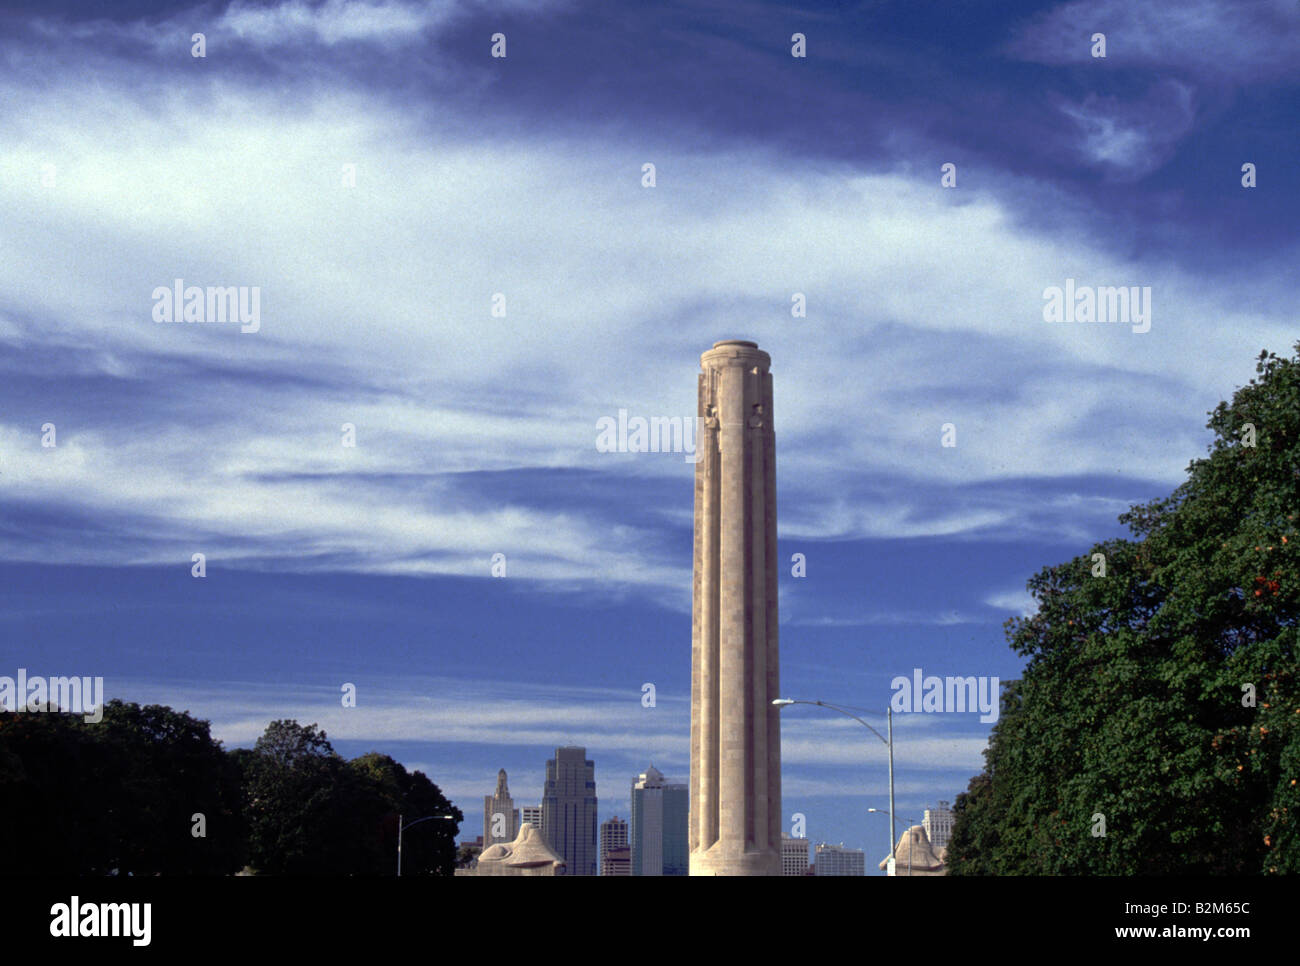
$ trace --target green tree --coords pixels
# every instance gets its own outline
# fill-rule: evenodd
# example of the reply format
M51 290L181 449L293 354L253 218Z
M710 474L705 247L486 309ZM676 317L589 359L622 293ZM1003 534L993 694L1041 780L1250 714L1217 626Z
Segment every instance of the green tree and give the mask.
M429 814L452 814L457 820L425 823L403 839L403 874L451 874L454 867L456 828L463 816L421 772L412 774L390 757L375 752L347 762L332 748L323 730L288 720L273 721L251 751L238 751L234 756L244 774L245 810L249 817L251 863L257 871L268 874L333 875L390 875L396 872L397 822L399 813L409 822Z
M1008 642L1028 661L1021 680L1007 687L985 757L985 768L960 798L948 858L951 874L1245 874L1300 871L1300 837L1295 826L1300 797L1300 685L1297 672L1300 569L1296 554L1300 528L1300 361L1263 353L1254 380L1209 414L1214 438L1208 457L1191 462L1187 479L1171 496L1134 507L1120 518L1134 538L1101 543L1084 556L1043 570L1027 583L1038 605L1036 614L1007 622ZM1105 577L1094 573L1097 553L1105 555Z
M337 874L352 871L356 842L338 839L340 831L346 837L349 830L340 827L348 804L339 790L346 764L315 724L303 726L292 720L277 720L270 723L251 751L234 755L243 772L244 808L248 818L250 862L257 871L268 874Z
M82 874L226 874L243 865L244 839L237 772L211 734L208 723L161 705L141 706L114 700L105 705L102 722L85 722L82 716L52 711L0 715L0 837L6 854L20 857L20 867L47 873ZM194 814L202 814L202 836L195 836Z
M83 726L80 716L52 711L39 713L0 713L0 848L13 869L29 874L103 874L111 869L109 843L114 837L112 823L115 806L107 800L117 793L109 781L110 766L92 734Z
M244 864L246 834L242 816L239 772L210 733L209 723L163 705L140 706L111 700L106 706L102 726L89 725L115 764L114 785L121 791L123 800L115 827L113 866L141 874L219 875L236 871Z
M456 864L456 835L464 816L422 771L408 772L403 765L386 755L371 752L350 761L349 766L370 780L381 796L386 810L377 828L381 871L386 873L389 865L395 865L398 815L407 824L432 815L452 815L452 820L433 819L407 831L402 838L402 875L452 875Z

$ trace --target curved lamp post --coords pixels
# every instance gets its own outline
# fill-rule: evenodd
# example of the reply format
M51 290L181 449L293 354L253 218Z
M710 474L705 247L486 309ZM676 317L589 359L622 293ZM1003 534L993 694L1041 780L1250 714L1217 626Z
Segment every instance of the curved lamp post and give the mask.
M894 772L892 730L892 707L887 708L888 738L884 737L872 726L856 715L840 707L819 700L809 701L781 698L772 701L773 706L782 707L795 704L808 704L826 708L835 711L853 719L867 728L889 748L890 849L890 858L895 859L895 849L894 786Z
M399 826L397 850L397 876L401 877L402 859L402 835L404 830L424 822L437 819L448 820L455 820L455 816L451 815L433 815L424 817L413 821L405 825L402 824L402 815L399 813Z

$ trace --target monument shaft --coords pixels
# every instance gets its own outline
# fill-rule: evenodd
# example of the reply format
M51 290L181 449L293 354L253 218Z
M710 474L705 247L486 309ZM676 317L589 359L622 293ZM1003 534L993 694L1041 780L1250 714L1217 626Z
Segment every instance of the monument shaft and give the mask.
M700 418L695 477L690 824L690 874L695 875L780 875L780 712L771 702L779 696L776 556L775 454L770 357L751 342L732 340L717 343L701 356L698 411Z

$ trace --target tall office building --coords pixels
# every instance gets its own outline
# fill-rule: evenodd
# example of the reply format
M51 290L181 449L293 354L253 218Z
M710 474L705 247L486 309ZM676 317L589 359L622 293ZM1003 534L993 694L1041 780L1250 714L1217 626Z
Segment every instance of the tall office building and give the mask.
M689 875L689 790L687 784L669 783L659 771L652 766L634 781L631 794L630 844L633 876Z
M809 867L809 840L805 838L794 838L783 835L781 843L782 876L807 876Z
M564 861L563 875L597 875L597 802L593 761L586 759L584 747L568 746L557 748L555 758L548 760L542 805L542 833L547 843Z
M936 809L926 809L923 814L923 826L932 848L938 853L946 847L950 839L955 817L948 801L940 801Z
M520 828L519 813L515 808L507 786L507 772L502 768L498 773L494 794L484 798L484 829L483 838L484 848L498 842L509 843L514 841Z
M628 823L616 815L600 825L600 875L630 875L630 862L628 850ZM616 853L615 858L622 861L611 862L611 853Z
M542 826L542 809L540 804L536 806L522 806L521 811L521 824L531 824L541 832Z
M823 843L817 845L815 851L815 876L863 876L865 872L865 856L863 850L846 848L842 844L838 846Z

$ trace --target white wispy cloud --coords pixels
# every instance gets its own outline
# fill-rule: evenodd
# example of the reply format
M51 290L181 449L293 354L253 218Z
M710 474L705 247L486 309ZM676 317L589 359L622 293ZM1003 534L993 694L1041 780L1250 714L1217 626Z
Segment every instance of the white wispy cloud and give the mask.
M516 575L556 581L607 581L680 596L686 564L665 555L656 529L608 523L621 508L542 510L526 498L453 500L438 473L568 467L680 479L687 508L691 467L676 454L610 455L595 451L596 419L618 410L678 416L694 411L696 355L719 336L752 335L774 354L782 488L791 505L782 532L819 538L946 535L1017 528L1024 515L993 497L944 511L910 501L905 490L848 501L839 496L870 472L946 485L1036 477L1109 474L1174 482L1206 442L1197 415L1243 380L1256 345L1286 345L1291 319L1249 306L1287 303L1286 253L1239 284L1215 282L1106 250L1066 216L1050 235L1022 225L1009 178L950 203L931 180L825 164L804 168L786 156L655 140L661 187L639 187L646 142L631 129L473 137L464 126L469 109L434 100L419 110L362 92L347 74L294 89L291 108L254 78L197 77L187 89L142 88L126 55L103 49L94 83L37 69L114 27L91 24L0 70L0 96L34 108L14 119L0 163L0 338L20 351L105 378L121 408L108 419L57 393L23 402L60 427L58 450L41 450L36 423L4 419L2 494L129 520L138 540L87 545L4 536L8 559L148 563L204 550L241 564L310 569L320 561L366 572L486 574L491 553L506 552ZM1043 323L1042 290L1071 276L1083 284L1150 284L1155 294L1152 332ZM262 288L261 331L152 322L150 292L175 280ZM339 39L364 33L344 4L264 8L270 38L296 30ZM401 35L415 8L386 2L372 23ZM809 318L789 318L789 294L807 293ZM357 449L340 447L341 423L357 426ZM357 187L340 186L342 164L357 164ZM955 449L938 445L946 422L958 427ZM224 15L233 24L264 14L240 7ZM496 292L507 296L506 318L489 313ZM402 475L429 479L414 499ZM40 184L44 164L58 169L54 187ZM152 392L149 406L128 404L143 386Z
M1038 605L1032 594L1023 590L1015 590L992 594L984 600L989 606L1014 612L1023 617L1032 616L1037 610Z
M540 686L476 680L404 677L400 680L357 681L356 707L343 707L340 688L278 685L236 681L213 685L120 681L106 681L106 697L148 703L165 703L211 722L213 736L231 746L251 746L273 720L286 718L319 725L333 741L396 743L410 742L482 746L533 746L540 751L564 745L584 745L592 755L604 754L632 761L657 761L664 767L685 767L689 760L689 698L660 695L654 708L642 706L641 691ZM788 767L887 762L887 748L858 724L848 719L791 717L783 720L782 757ZM945 716L916 714L895 716L895 756L911 768L936 769L978 766L986 739L961 729L977 716L950 716L954 724L945 728Z
M1090 95L1079 102L1064 100L1059 103L1060 110L1077 124L1080 138L1080 150L1088 162L1131 179L1141 178L1159 167L1173 155L1178 142L1193 129L1196 111L1193 87L1166 77L1138 96L1127 101Z
M130 41L148 45L161 52L189 56L194 33L204 34L208 57L218 58L252 50L332 48L348 43L398 49L429 40L472 13L493 12L505 18L520 13L552 12L566 8L564 0L377 0L283 0L277 3L259 4L235 0L222 9L210 4L198 4L163 16L137 20L85 20L70 22L50 14L34 18L30 24L43 37L87 41Z
M1077 0L1052 7L1030 18L1007 46L1012 55L1039 62L1064 64L1092 62L1092 34L1102 32L1107 38L1107 59L1094 61L1102 66L1111 61L1124 66L1175 67L1197 74L1241 80L1262 80L1281 75L1294 75L1300 68L1294 54L1300 39L1300 25L1288 0L1269 0L1247 4L1221 0L1187 0L1173 5L1153 0Z

